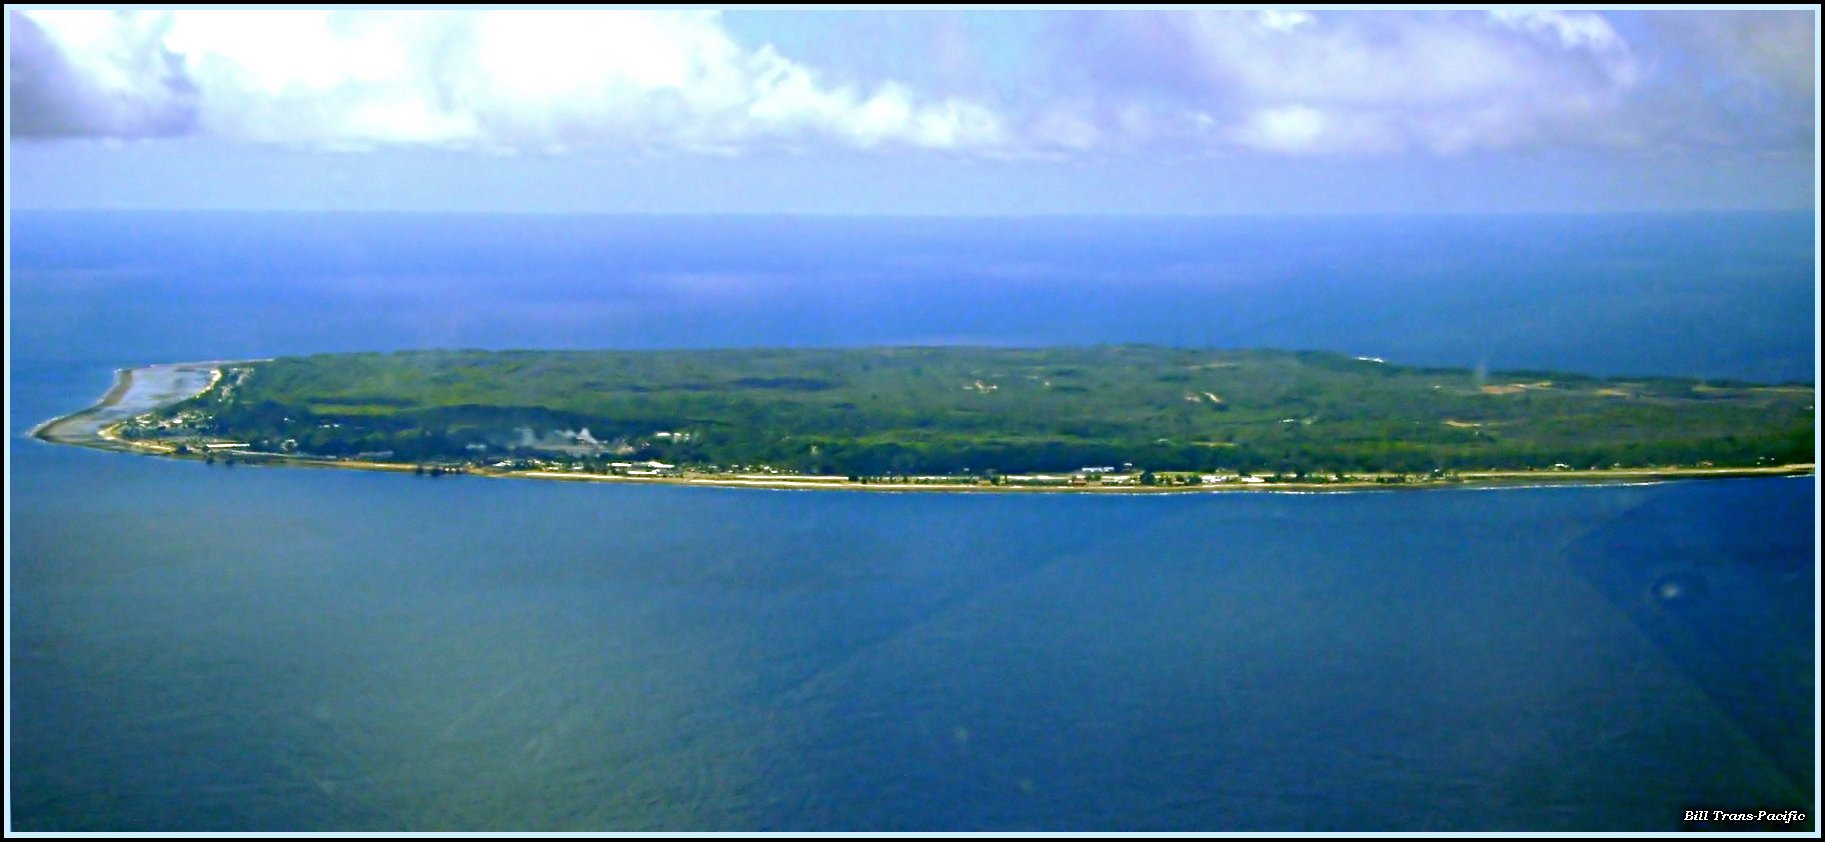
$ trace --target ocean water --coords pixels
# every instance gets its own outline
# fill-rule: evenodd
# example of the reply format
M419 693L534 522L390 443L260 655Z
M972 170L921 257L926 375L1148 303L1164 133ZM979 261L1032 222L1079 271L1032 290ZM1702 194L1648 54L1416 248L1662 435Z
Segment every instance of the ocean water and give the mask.
M202 465L39 444L22 436L31 425L99 397L116 367L162 361L416 347L685 347L970 342L1016 345L1112 342L1337 349L1403 362L1813 382L1815 304L1811 215L1285 219L841 220L837 219L31 214L14 217L10 305L10 809L18 830L1678 830L1686 809L1800 810L1816 816L1816 483L1812 477L1599 487L1276 495L1024 496L646 488Z

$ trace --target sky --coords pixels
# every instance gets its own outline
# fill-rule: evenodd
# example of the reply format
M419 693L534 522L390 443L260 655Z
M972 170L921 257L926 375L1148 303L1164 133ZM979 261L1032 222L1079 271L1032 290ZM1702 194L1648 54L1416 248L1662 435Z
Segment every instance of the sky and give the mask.
M1818 11L1799 8L1752 11L1352 10L778 11L120 10L7 7L8 205L19 208L439 210L538 212L908 214L1143 214L1565 212L1812 209L1817 193Z

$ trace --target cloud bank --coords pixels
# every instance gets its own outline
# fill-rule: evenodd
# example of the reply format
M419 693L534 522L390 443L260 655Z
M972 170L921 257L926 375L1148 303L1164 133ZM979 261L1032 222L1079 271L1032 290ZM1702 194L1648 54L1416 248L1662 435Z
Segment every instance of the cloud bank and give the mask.
M436 144L511 150L562 151L575 148L678 148L703 152L736 151L754 143L783 145L822 140L864 148L896 144L927 148L994 149L1008 142L1005 130L991 111L962 100L922 98L891 80L868 89L824 84L814 70L765 47L746 49L727 36L715 13L564 11L463 13L423 12L324 12L290 10L139 13L76 11L9 12L15 137L96 135L127 138L194 133L261 141L315 145Z
M737 155L766 150L917 149L987 157L1068 156L1114 150L1293 156L1435 154L1548 147L1623 148L1723 145L1810 148L1816 73L1812 15L1804 13L1644 13L1628 28L1594 12L1521 10L1467 13L1250 11L1076 12L1051 15L1039 49L1026 44L1020 86L947 94L886 77L857 82L842 68L820 67L764 43L744 44L717 12L108 11L8 11L12 135L16 138L206 136L319 148L424 145L512 152L599 150ZM946 50L992 52L1007 45L977 43Z

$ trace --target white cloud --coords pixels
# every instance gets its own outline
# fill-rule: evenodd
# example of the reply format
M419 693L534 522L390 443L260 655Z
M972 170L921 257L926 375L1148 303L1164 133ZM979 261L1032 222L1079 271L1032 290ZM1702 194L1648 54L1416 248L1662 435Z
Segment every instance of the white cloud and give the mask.
M28 136L96 134L111 137L141 137L184 133L194 127L195 93L177 60L161 48L167 21L93 12L51 10L40 13L43 26L17 12L7 12L8 66L12 132Z
M1536 34L1552 34L1561 46L1568 49L1576 48L1603 51L1625 49L1625 45L1605 19L1595 13L1532 9L1508 9L1490 11L1491 18L1500 25Z
M1289 32L1314 22L1315 18L1309 12L1271 9L1256 12L1256 20L1261 26L1278 31Z
M1478 151L1554 147L1638 149L1666 140L1658 121L1644 119L1648 98L1644 95L1678 59L1654 51L1663 43L1634 44L1607 17L1591 12L1269 11L1090 12L1059 22L1051 90L1086 106L1105 146L1253 151L1284 155L1428 154L1449 156Z
M1292 154L1372 153L1419 149L1447 155L1474 148L1508 147L1562 136L1622 101L1638 79L1636 61L1628 46L1602 18L1586 13L1529 12L1499 13L1486 19L1475 15L1412 14L1308 15L1297 23L1245 13L1203 11L1192 13L1186 27L1194 97L1233 128L1226 136L1244 148Z
M1293 106L1264 109L1249 116L1237 133L1237 139L1245 145L1276 151L1293 152L1312 151L1323 144L1327 127L1325 115L1316 109L1304 106Z
M65 81L123 99L170 97L170 86L145 69L162 61L182 74L182 90L194 91L195 130L225 137L330 146L412 143L543 150L590 148L726 150L827 140L868 147L896 145L936 149L991 150L1011 142L999 116L984 105L955 98L931 99L889 80L869 90L825 83L814 69L782 56L770 46L748 49L727 35L717 13L696 11L346 12L278 11L184 11L129 14L93 11L26 12L73 71ZM112 120L81 122L103 135L136 136Z
M1400 131L1381 115L1373 112L1339 109L1326 110L1300 105L1257 109L1229 130L1228 137L1238 146L1253 150L1290 155L1333 154L1372 154L1398 151L1404 143Z
M95 135L118 138L191 133L339 149L427 143L505 153L591 149L739 154L758 149L931 149L985 156L1080 156L1108 152L1259 152L1280 155L1433 154L1565 146L1616 149L1743 144L1811 149L1816 72L1811 13L1644 13L1628 28L1597 12L1544 10L1351 12L1266 9L1249 11L1075 12L1050 14L1043 44L959 43L961 29L941 41L846 45L843 49L905 56L901 69L937 62L1000 77L999 84L914 73L855 78L853 67L824 67L765 44L741 43L718 13L698 11L539 11L525 12L323 11L8 12L14 133L18 136Z

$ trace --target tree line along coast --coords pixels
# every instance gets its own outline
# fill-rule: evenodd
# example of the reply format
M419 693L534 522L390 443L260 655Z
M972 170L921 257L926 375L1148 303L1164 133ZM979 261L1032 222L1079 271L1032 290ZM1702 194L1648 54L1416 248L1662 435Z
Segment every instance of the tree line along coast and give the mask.
M206 387L127 415L117 409L88 441L42 434L83 412L41 428L40 437L220 462L276 462L408 470L433 477L453 473L815 487L1157 489L1387 485L1808 472L1814 457L1814 388L1806 383L1767 384L1665 377L1601 378L1572 373L1415 367L1337 353L1100 346L1075 348L927 347L678 351L440 351L324 355L212 364Z

